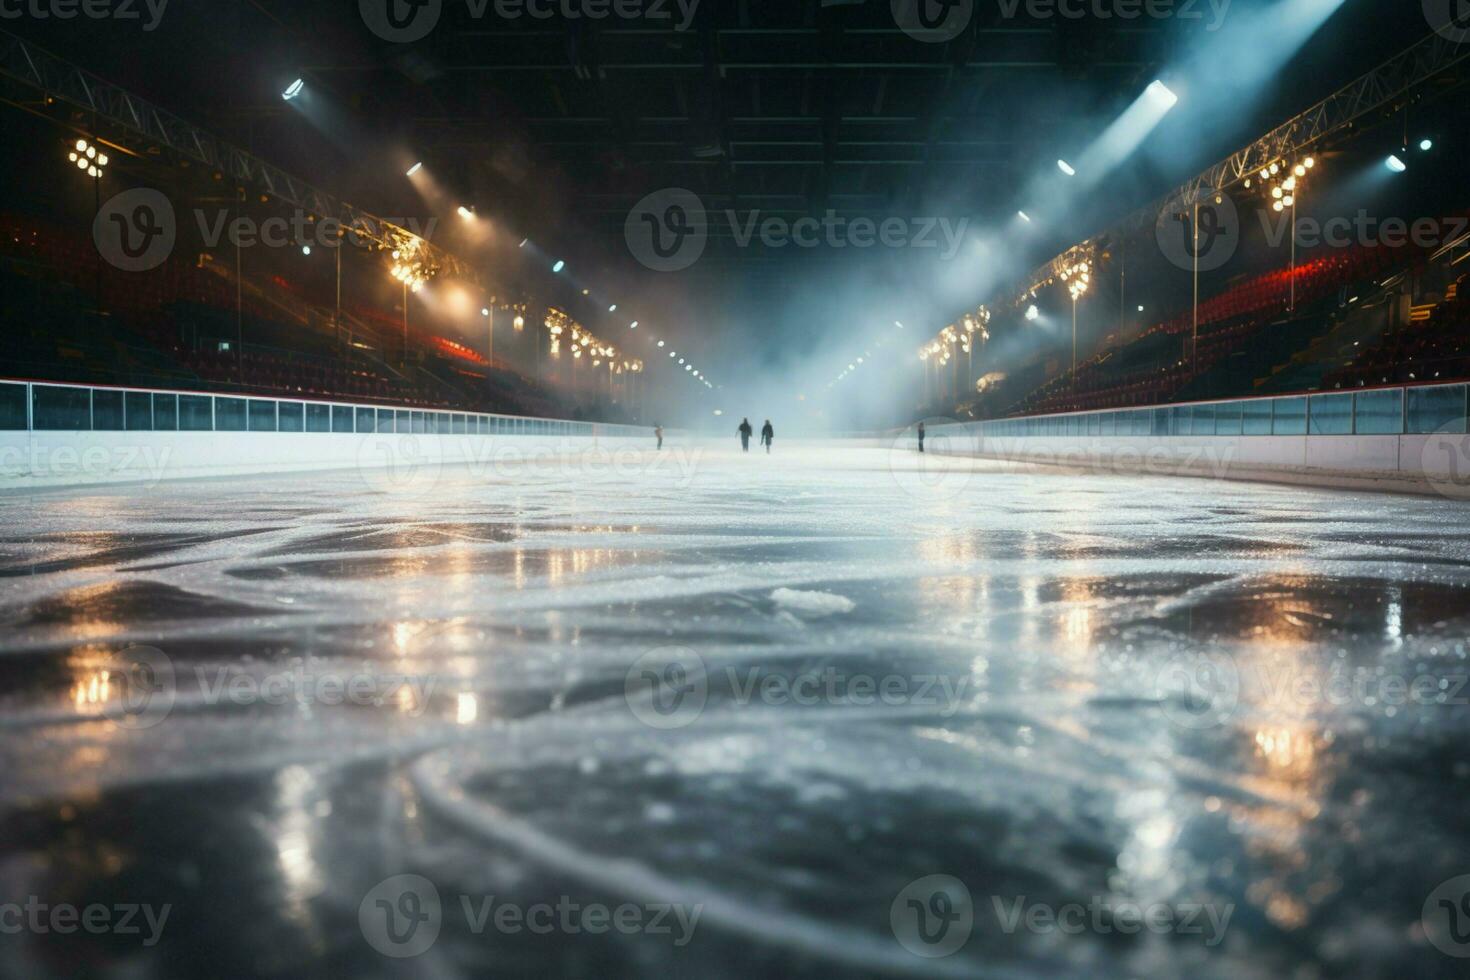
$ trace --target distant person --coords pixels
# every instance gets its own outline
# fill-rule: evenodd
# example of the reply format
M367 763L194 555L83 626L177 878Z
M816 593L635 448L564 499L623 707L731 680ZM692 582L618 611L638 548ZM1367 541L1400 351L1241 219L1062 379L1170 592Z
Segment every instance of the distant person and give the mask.
M737 430L740 436L743 452L748 452L749 444L750 439L753 433L753 429L747 418L744 418Z
M767 419L761 431L761 444L765 447L767 454L770 454L774 435L774 429L769 419Z
M926 431L924 423L920 422L917 427L918 450L921 454L925 452L924 446Z
M661 451L664 439L664 432L661 425L656 425L654 432L657 442L657 449Z

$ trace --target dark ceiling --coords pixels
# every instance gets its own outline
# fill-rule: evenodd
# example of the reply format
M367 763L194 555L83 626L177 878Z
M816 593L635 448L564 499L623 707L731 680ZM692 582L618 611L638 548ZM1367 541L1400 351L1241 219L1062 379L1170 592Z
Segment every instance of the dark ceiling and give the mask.
M919 305L931 256L739 247L726 222L714 220L706 257L685 272L657 275L634 263L623 236L629 208L650 192L675 186L696 192L710 211L763 216L949 216L982 222L1013 214L1027 177L1090 140L1183 52L1210 35L1211 4L1191 4L1201 16L1160 20L1028 15L1029 3L975 0L967 25L953 40L928 44L899 29L890 0L701 0L686 30L676 0L619 0L645 16L601 20L496 16L497 5L445 0L437 27L414 43L391 43L375 35L351 0L172 0L157 31L112 23L8 21L3 25L380 214L403 214L425 209L402 176L403 163L421 157L441 188L573 263L585 280L686 325L708 312L710 325L739 335L689 341L802 347L783 318L785 298L836 269L891 285L897 308ZM1049 239L1034 243L1039 260L1179 181L1225 153L1428 33L1417 3L1349 0L1258 101L1226 121L1181 116L1166 138L1188 142L1169 171L1148 160L1131 167ZM325 135L283 104L278 92L297 75L341 112L338 131ZM1233 0L1237 12L1277 0Z

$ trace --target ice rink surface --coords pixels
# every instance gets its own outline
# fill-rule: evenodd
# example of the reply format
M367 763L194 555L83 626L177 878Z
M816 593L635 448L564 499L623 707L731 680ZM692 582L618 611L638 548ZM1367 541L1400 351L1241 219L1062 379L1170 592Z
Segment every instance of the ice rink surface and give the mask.
M983 462L781 443L772 457L709 447L401 468L0 496L0 800L2 901L168 907L155 938L56 930L0 935L0 976L1018 976L1464 976L1469 932L1470 793L1470 523L1465 502L1175 478L1011 471Z

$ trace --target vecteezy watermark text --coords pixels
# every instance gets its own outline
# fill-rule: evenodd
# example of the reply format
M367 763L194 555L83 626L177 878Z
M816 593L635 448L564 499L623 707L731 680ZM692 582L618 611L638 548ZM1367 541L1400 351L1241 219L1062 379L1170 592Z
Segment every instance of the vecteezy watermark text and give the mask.
M1020 15L1032 20L1066 19L1073 20L1092 19L1106 21L1166 20L1201 21L1208 32L1216 32L1222 27L1233 0L996 0L1003 19L1014 20Z
M171 256L178 241L180 218L168 196L152 188L138 188L120 193L104 202L93 221L93 239L99 253L108 263L125 272L145 272L161 266ZM338 248L344 245L362 249L375 249L378 243L356 226L328 217L317 220L301 209L286 215L258 218L222 209L212 211L193 209L193 219L200 243L207 249L216 249L227 243L237 248ZM427 243L437 230L439 218L404 217L388 219L388 223L401 227Z
M172 908L171 903L156 907L145 903L93 903L82 906L66 903L45 903L38 896L30 895L22 902L7 902L0 905L0 935L17 935L22 933L68 935L81 931L93 935L142 936L142 946L151 947L159 942Z
M855 671L829 665L790 673L772 671L760 665L741 667L730 665L712 672L697 652L685 647L662 647L646 652L631 665L625 676L625 698L635 717L651 727L667 730L690 725L702 714L714 683L729 696L727 703L741 709L757 703L767 708L828 706L833 707L934 707L942 718L952 717L962 706L972 678L929 673L908 674Z
M0 19L9 20L27 19L44 20L70 20L80 17L95 20L140 21L144 32L152 32L158 28L170 0L0 0Z
M754 209L742 215L733 209L715 215L707 211L697 194L684 188L667 188L645 196L631 208L624 225L625 239L632 255L644 266L655 271L672 272L689 268L703 255L712 225L721 222L728 226L731 239L738 248L748 248L757 243L769 249L800 248L865 249L877 247L891 248L935 249L946 262L957 256L970 224L970 219L929 216L848 217L829 209L822 215L791 219Z
M1094 895L1086 901L1055 903L1036 901L1024 895L990 895L988 903L976 904L966 883L951 875L935 874L912 881L899 892L890 905L890 926L897 941L911 953L926 958L942 958L959 952L968 942L978 919L989 913L999 931L1007 935L1025 932L1037 935L1133 935L1142 933L1196 937L1209 949L1222 942L1235 908L1234 903L1144 902L1113 896Z
M657 902L608 904L596 902L580 902L565 894L552 901L519 903L491 895L459 894L457 904L447 909L434 883L420 875L404 874L388 878L370 890L359 905L359 925L366 941L379 952L392 958L409 958L426 952L438 938L449 912L457 907L461 928L476 936L489 932L504 935L569 936L573 935L638 934L667 937L674 947L685 947L692 939L704 906Z
M567 21L601 21L610 19L648 22L659 25L672 24L675 31L687 31L692 24L701 0L463 0L465 13L470 19L478 21L490 16L505 20L560 18ZM437 27L446 7L446 0L359 0L359 12L365 25L378 37L392 43L413 43L423 39Z

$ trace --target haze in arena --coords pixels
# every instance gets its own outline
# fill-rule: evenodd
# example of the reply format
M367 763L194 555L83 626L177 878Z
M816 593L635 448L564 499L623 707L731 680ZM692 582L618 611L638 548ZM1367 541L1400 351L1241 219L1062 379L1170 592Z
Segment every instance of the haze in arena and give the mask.
M1470 304L1469 3L1434 0L0 0L0 978L961 977L1450 978L1470 963Z

